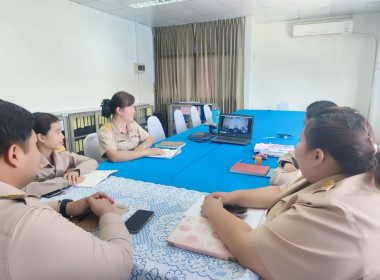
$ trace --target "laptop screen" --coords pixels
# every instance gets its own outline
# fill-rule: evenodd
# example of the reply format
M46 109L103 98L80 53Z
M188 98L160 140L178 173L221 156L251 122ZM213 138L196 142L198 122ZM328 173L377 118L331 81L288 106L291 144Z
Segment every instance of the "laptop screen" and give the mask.
M218 130L218 135L223 136L243 138L251 139L252 137L253 120L253 116L239 115L221 114L219 119Z

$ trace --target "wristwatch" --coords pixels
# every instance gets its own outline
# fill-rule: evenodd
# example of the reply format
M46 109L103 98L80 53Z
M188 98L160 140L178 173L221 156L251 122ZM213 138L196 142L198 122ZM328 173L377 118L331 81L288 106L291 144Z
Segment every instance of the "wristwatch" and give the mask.
M68 215L66 212L66 209L67 203L74 201L70 199L64 199L61 201L60 208L60 213L61 213L63 217L68 218L72 217L70 216L72 215Z

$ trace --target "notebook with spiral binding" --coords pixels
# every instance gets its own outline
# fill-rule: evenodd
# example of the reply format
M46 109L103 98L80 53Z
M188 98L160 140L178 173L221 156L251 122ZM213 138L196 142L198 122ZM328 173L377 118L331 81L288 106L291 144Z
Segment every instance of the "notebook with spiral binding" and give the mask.
M269 166L258 165L252 164L248 164L237 162L230 168L230 172L234 173L238 173L242 174L260 176L265 177L267 174L269 170Z

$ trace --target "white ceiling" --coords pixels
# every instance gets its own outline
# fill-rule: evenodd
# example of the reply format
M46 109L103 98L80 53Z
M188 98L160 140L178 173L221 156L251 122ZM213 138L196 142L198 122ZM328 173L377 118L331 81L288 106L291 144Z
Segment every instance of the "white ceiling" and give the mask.
M127 5L146 1L148 0L70 0L80 4L117 16L152 27L166 26L231 18L250 15L253 15L256 22L263 23L292 20L300 20L325 17L348 15L380 11L380 0L190 0L182 2L151 7L141 8L132 8Z

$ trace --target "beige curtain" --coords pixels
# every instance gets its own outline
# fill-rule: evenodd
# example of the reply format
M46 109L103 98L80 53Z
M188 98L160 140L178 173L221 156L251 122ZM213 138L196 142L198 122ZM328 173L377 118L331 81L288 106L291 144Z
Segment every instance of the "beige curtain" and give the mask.
M157 28L153 28L155 63L155 99L156 111L166 112L166 104L179 101L199 101L203 103L218 103L222 112L228 113L243 108L244 35L244 18L226 20Z
M192 24L187 25L173 26L157 28L153 28L154 42L155 74L155 101L156 111L166 112L166 104L179 101L187 101L193 99L194 91L195 77L194 73L195 69L194 54L194 34Z
M195 34L196 50L196 90L199 101L206 103L218 103L222 112L229 113L243 108L244 86L244 18L236 18L234 19L201 23L196 24Z

